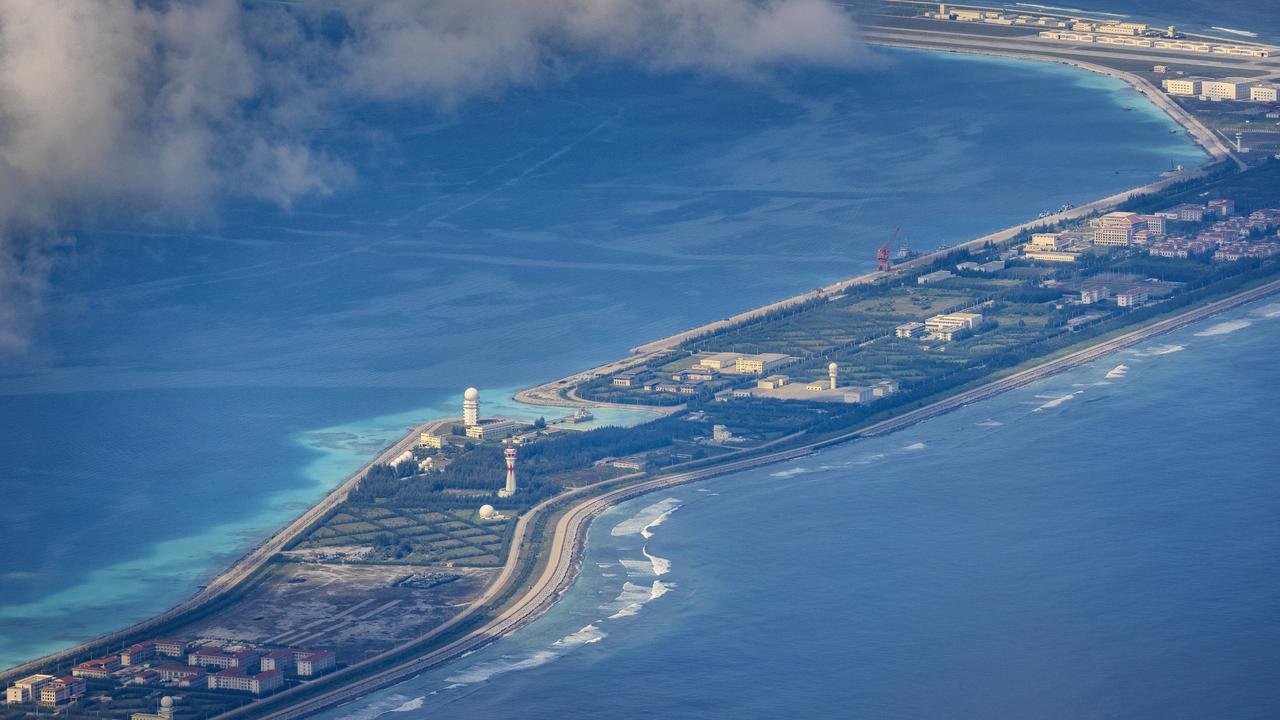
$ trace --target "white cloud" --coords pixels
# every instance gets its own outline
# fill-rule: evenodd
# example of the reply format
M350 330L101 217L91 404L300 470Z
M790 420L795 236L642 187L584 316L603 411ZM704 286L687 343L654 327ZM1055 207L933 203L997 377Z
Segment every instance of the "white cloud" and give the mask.
M348 165L318 149L308 130L341 119L341 108L366 100L419 102L443 109L516 86L543 82L598 59L627 62L655 71L698 71L749 77L779 63L812 62L843 67L857 61L862 49L851 19L825 0L359 0L336 6L227 0L0 0L0 352L22 350L52 264L40 237L56 237L60 227L104 214L129 213L159 222L187 222L211 212L227 197L252 197L286 207L300 197L329 195L354 181Z

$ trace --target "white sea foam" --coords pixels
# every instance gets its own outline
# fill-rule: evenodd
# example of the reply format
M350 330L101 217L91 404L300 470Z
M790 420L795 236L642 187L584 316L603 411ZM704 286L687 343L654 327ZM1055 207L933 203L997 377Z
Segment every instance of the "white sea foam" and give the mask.
M1232 320L1218 323L1201 331L1194 334L1199 337L1208 337L1228 334L1251 326L1253 322L1246 320Z
M799 467L795 467L775 472L770 474L770 477L779 478L787 478L810 472L809 468Z
M921 442L916 442L907 445L902 448L903 450L910 451L917 451L925 449L926 447L925 443Z
M1114 379L1124 377L1129 369L1127 365L1120 364L1106 373L1105 377L1109 379Z
M1219 26L1210 26L1212 29L1228 33L1247 37L1256 38L1258 37L1258 33L1250 31L1235 29Z
M553 644L554 647L569 648L587 644L592 644L602 640L608 635L593 624L589 624L578 631L559 640Z
M1033 410L1033 412L1039 412L1046 409L1052 409L1057 407L1069 400L1082 393L1084 391L1075 391L1075 392L1056 397L1053 397ZM1036 396L1042 398L1047 396Z
M1252 311L1250 314L1257 317L1272 319L1280 317L1280 304L1272 303Z
M419 696L421 697L414 698L391 710L388 712L407 712L421 708L424 704L427 696Z
M544 665L559 657L559 653L549 650L541 650L524 657L504 656L496 660L479 663L473 667L467 668L446 679L448 682L470 684L484 682L496 676L518 670L530 669Z
M1179 352L1185 350L1185 346L1173 344L1159 345L1152 346L1139 353L1139 355L1150 356L1159 356Z
M373 702L362 708L347 710L344 716L347 720L372 720L390 712L403 712L421 707L422 702L425 698L412 698L403 694L395 693L384 699ZM411 708L405 707L415 702L419 704Z
M994 428L995 427L1001 427L1005 423L991 419L987 420L979 423L977 423L977 426L982 427Z
M854 464L863 465L868 465L882 460L887 456L883 453L871 453L860 458L854 462Z
M651 563L652 571L655 576L661 576L669 572L671 567L671 561L667 559L652 554L647 551L647 545L641 551Z
M649 587L630 583L624 584L622 591L613 603L604 607L615 611L608 619L612 620L636 615L645 604L666 594L675 584L667 583L655 579Z
M616 537L634 534L640 534L647 539L651 536L650 529L662 523L671 512L681 506L678 499L669 497L646 507L630 518L616 525L611 531L611 535Z

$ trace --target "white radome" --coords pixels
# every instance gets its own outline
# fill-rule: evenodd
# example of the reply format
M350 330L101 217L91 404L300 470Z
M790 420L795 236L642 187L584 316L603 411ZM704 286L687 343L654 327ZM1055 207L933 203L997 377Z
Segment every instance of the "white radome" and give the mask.
M495 516L496 512L494 506L485 503L479 510L479 517L486 520L491 519Z
M834 371L838 370L838 364L834 362L833 362L829 364L828 369L830 371Z
M173 698L168 696L164 696L160 702L160 706L164 708L171 708L173 705Z
M478 389L471 387L466 389L464 393L464 400L478 400L479 396Z

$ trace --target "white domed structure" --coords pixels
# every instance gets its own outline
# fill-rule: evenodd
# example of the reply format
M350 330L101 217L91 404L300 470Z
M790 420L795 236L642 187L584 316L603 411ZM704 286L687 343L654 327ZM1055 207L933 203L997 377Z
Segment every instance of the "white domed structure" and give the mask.
M173 698L169 696L164 696L159 703L162 708L172 708L174 703Z
M468 387L464 393L463 408L463 422L464 426L469 427L474 426L479 424L479 393L477 389L473 387Z
M834 362L831 362L828 367L830 385L830 389L833 390L837 389L838 385L838 364Z
M479 509L479 517L484 520L489 520L493 519L496 513L495 509L492 505L486 504Z

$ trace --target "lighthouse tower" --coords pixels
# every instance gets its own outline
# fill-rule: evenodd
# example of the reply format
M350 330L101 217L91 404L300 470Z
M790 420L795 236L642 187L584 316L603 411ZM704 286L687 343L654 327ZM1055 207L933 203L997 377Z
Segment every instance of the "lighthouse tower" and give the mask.
M837 363L831 362L828 367L830 385L830 389L833 390L837 389L837 385L838 367Z
M479 394L477 388L471 387L464 392L463 409L463 422L464 426L469 427L474 426L479 424Z
M506 477L505 488L499 491L499 497L511 497L516 493L517 489L515 473L516 450L511 439L507 439L504 454L506 465Z

